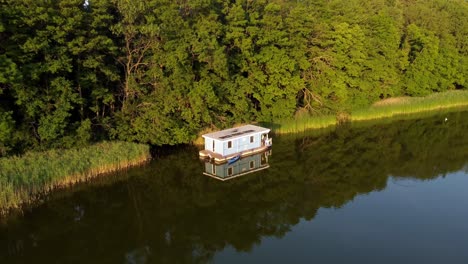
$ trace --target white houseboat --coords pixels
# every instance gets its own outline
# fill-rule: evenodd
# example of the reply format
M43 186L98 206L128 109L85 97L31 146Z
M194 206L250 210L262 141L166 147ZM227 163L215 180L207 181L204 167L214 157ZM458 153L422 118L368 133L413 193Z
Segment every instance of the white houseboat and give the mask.
M202 136L205 141L205 149L199 152L200 158L207 159L218 164L226 162L232 162L240 158L264 151L271 147L272 143L272 139L269 136L270 129L265 128L253 125L246 125L240 127L228 129L206 134Z

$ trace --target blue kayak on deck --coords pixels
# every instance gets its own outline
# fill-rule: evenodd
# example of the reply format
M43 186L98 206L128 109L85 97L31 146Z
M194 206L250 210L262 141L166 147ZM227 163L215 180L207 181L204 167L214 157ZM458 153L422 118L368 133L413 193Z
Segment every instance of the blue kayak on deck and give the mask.
M238 155L228 160L228 164L230 165L234 163L240 159L241 157L241 155Z

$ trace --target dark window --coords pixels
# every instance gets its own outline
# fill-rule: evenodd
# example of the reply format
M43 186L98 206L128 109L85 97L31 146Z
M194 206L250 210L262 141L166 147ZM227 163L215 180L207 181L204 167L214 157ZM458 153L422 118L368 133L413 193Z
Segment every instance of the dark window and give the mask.
M228 148L232 148L232 141L228 141Z
M213 153L215 150L215 142L213 139L212 147Z
M250 136L250 143L253 143L254 141L254 136Z
M250 161L250 169L253 169L255 165L255 162L254 161Z
M233 167L229 167L227 171L228 176L231 176L233 173Z

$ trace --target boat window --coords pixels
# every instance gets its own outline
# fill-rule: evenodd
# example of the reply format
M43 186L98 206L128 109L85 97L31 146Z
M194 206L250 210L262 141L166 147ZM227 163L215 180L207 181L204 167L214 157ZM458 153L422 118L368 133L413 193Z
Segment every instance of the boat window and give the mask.
M228 177L229 175L230 177L233 173L233 167L229 167L227 170Z
M254 141L254 136L250 136L250 143L253 143Z
M232 141L228 141L228 148L232 148Z
M216 175L216 168L215 164L212 164L212 174Z
M255 161L250 161L250 169L253 169L255 165Z

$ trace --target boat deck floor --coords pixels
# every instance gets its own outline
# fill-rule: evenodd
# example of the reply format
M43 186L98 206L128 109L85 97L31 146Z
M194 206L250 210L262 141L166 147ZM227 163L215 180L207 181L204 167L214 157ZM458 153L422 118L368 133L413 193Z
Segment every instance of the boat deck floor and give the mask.
M270 148L270 146L263 146L258 148L257 148L240 152L225 156L222 155L209 150L203 150L199 151L199 155L201 159L208 160L215 163L216 164L221 164L226 162L230 159L239 155L242 157L244 157L259 153L264 151Z

